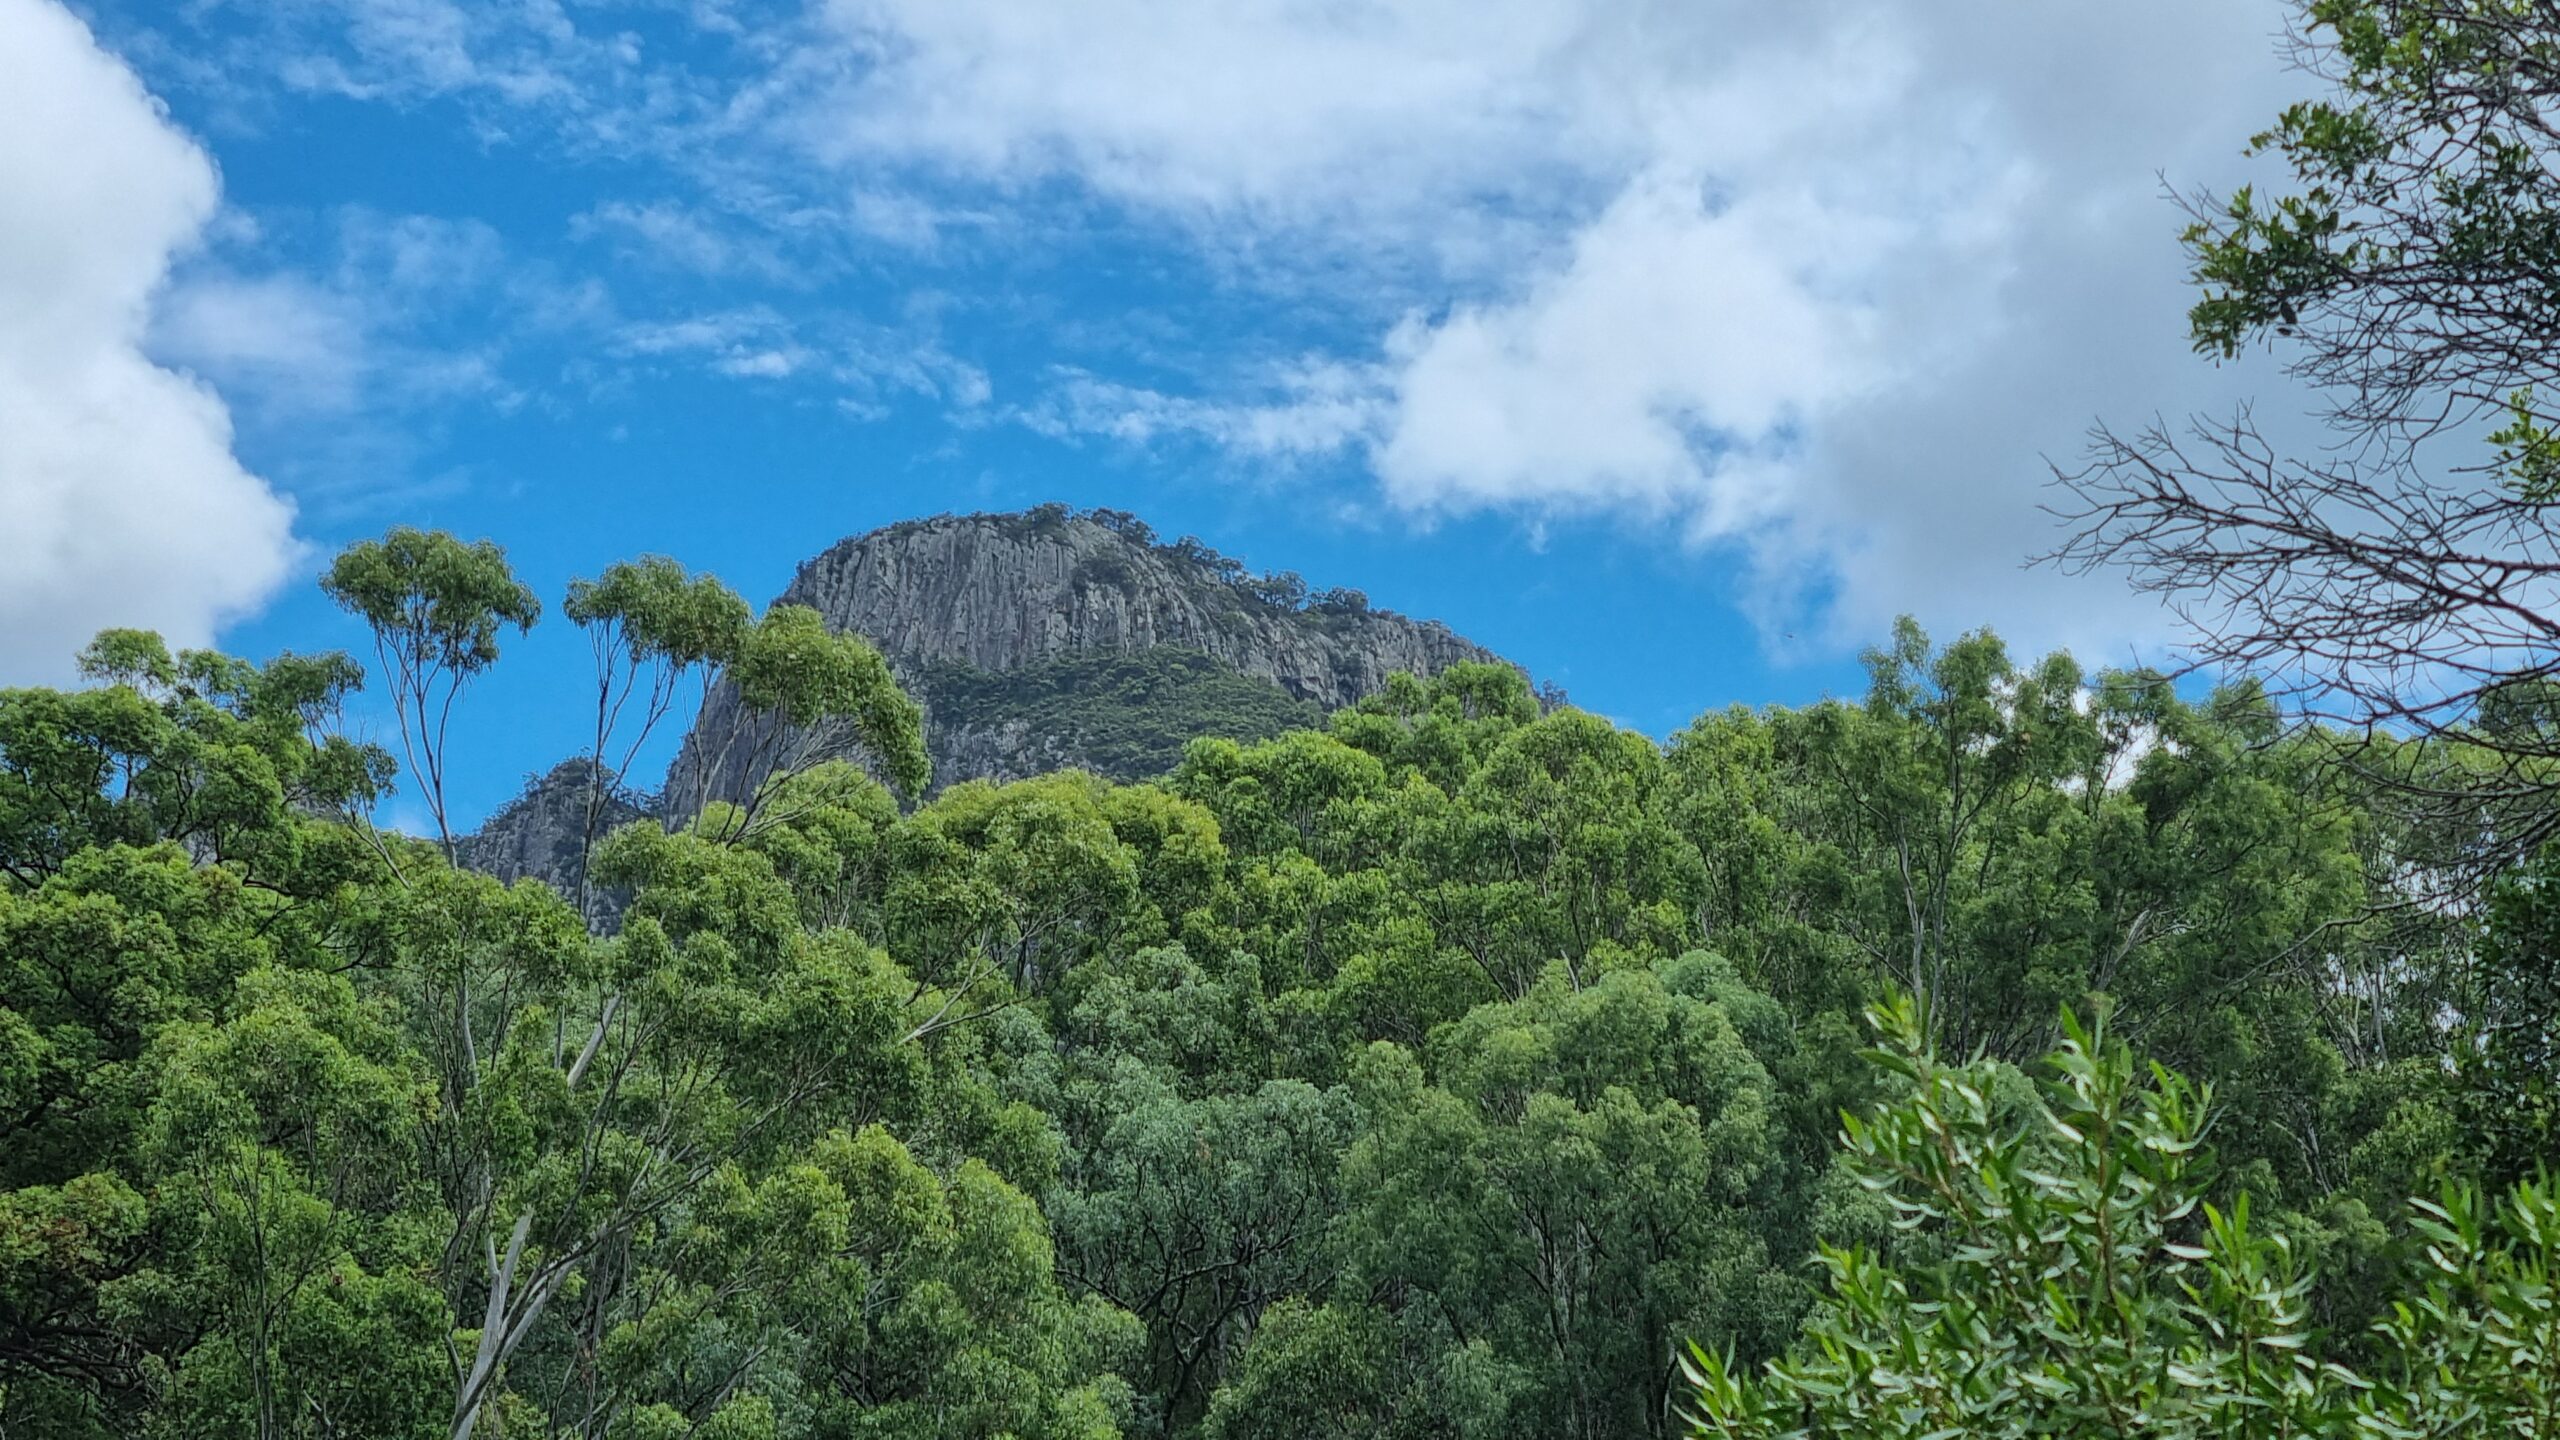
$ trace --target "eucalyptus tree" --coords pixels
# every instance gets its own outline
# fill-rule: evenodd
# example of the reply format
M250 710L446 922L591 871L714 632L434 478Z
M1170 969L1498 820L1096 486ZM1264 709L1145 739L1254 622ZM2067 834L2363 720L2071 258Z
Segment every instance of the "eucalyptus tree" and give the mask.
M132 1432L153 1414L176 1348L205 1337L195 1299L225 1292L190 1260L191 1239L242 1212L217 1197L206 1207L158 1191L168 1153L156 1130L175 1055L237 1004L254 977L345 942L346 896L384 878L376 854L345 829L313 817L365 804L389 777L388 756L327 732L325 721L360 675L344 656L282 657L261 668L207 651L172 652L148 632L107 631L82 656L86 690L0 690L0 1425L68 1437ZM251 1276L232 1265L230 1276L266 1290L252 1317L271 1343L210 1342L277 1414L280 1320L305 1312L282 1302L310 1292L283 1267ZM321 1402L343 1414L343 1392Z
M1698 1336L1768 1354L1792 1322L1799 1299L1784 1256L1769 1247L1804 1201L1782 1164L1771 1073L1745 1039L1732 1008L1768 1042L1784 1040L1748 1015L1758 999L1717 958L1699 954L1660 973L1626 968L1577 987L1561 964L1521 1000L1483 1006L1437 1034L1423 1056L1380 1042L1356 1059L1352 1084L1365 1124L1345 1163L1347 1267L1336 1303L1380 1303L1427 1328L1447 1365L1479 1345L1507 1395L1499 1423L1476 1433L1602 1440L1669 1433L1678 1343Z
M322 588L334 601L369 625L411 774L431 815L445 859L451 863L456 852L446 793L449 728L454 706L468 685L497 661L500 629L528 630L541 616L540 601L512 573L501 547L488 540L466 543L447 533L397 525L378 540L361 541L340 552L322 579Z
M2560 1160L2560 890L2560 851L2546 849L2529 864L2503 879L2494 891L2477 960L2476 1001L2460 1056L2459 1109L2490 1176L2509 1181L2549 1172Z
M930 781L931 765L923 744L921 710L896 682L879 650L857 635L831 632L817 612L803 605L775 605L738 636L736 650L713 679L732 682L734 706L706 706L707 746L689 759L693 789L686 815L727 841L752 834L782 782L828 761L865 752L904 798L918 799ZM719 786L727 786L735 801L722 811L712 809Z
M1103 1123L1074 1146L1047 1209L1056 1232L1061 1278L1134 1317L1146 1327L1147 1346L1138 1376L1158 1405L1164 1434L1180 1434L1197 1421L1269 1309L1287 1298L1325 1292L1340 1262L1334 1231L1343 1211L1341 1160L1356 1127L1350 1095L1292 1079L1270 1080L1248 1091L1187 1097L1162 1072L1122 1059L1082 1098L1100 1111Z
M282 655L261 668L208 650L169 651L158 635L111 629L82 653L81 669L96 684L73 692L39 688L0 690L0 878L31 890L86 847L172 843L209 859L255 862L269 885L302 886L287 874L298 859L293 847L277 848L285 810L340 814L370 805L390 783L393 763L380 748L346 739L331 723L363 678L361 668L342 654ZM295 830L296 841L313 844L312 831Z
M1801 1014L1854 1013L1878 981L1911 990L1947 1045L2023 1060L2048 1046L2057 1008L2104 996L2127 1029L2186 1044L2282 991L2324 992L2357 937L2370 893L2363 812L2325 777L2318 744L2286 741L2284 721L2261 690L2238 684L2191 703L2155 673L2085 673L2064 654L2023 666L1988 632L1938 647L1906 620L1890 648L1869 652L1870 690L1863 704L1707 717L1672 741L1669 770L1682 794L1669 808L1711 868L1698 923Z
M1690 842L1669 824L1663 808L1669 792L1659 750L1649 738L1578 710L1527 718L1485 747L1468 775L1444 793L1410 786L1398 799L1397 827L1405 836L1394 872L1428 919L1441 950L1481 981L1483 999L1517 999L1559 961L1574 984L1592 983L1606 969L1636 957L1668 957L1685 948L1705 871Z
M595 712L573 898L580 912L595 921L588 867L612 786L623 782L643 747L685 691L706 695L716 676L740 656L752 617L747 603L713 576L690 577L679 563L665 557L649 556L608 566L597 579L573 579L562 610L588 634L595 665Z

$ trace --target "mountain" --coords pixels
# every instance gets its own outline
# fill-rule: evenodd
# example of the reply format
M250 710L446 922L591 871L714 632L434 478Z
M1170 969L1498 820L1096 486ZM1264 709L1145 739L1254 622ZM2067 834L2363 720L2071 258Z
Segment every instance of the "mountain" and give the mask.
M528 875L575 885L591 773L604 773L607 782L598 800L597 833L601 835L651 812L642 799L611 783L610 773L582 756L559 761L549 772L529 778L523 792L496 811L478 831L457 841L458 858L464 866L510 881Z
M923 707L936 787L976 778L1006 780L1073 767L1127 780L1166 772L1195 735L1258 738L1321 722L1324 714L1379 691L1395 672L1432 675L1461 662L1509 663L1439 623L1372 608L1359 590L1310 591L1294 573L1255 575L1191 537L1160 544L1144 522L1117 510L1076 513L1054 504L1019 513L946 516L903 522L841 542L804 564L776 602L810 606L833 628L872 640ZM711 694L670 773L666 794L688 797L740 714L733 689ZM710 794L735 797L748 781L735 768L712 777Z
M1170 771L1189 740L1206 734L1251 740L1321 723L1327 713L1377 692L1399 671L1431 676L1462 662L1511 663L1438 623L1371 607L1357 589L1310 590L1295 573L1256 574L1191 537L1161 544L1144 522L1125 512L1048 505L1022 512L911 519L842 541L805 563L775 602L810 606L834 629L862 634L884 652L901 684L923 705L935 789L972 779L1010 780L1072 767L1127 781ZM465 862L510 879L529 874L574 890L589 763L572 758L539 777L463 844ZM670 805L689 808L696 794L737 799L751 780L734 757L698 789L708 758L748 748L721 744L742 720L733 686L712 691L681 745L655 808L616 788L598 833Z

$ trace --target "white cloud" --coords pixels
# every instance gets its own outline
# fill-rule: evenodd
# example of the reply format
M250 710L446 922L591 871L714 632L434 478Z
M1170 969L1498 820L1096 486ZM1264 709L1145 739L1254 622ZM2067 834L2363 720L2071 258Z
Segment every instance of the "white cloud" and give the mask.
M439 464L432 452L438 427L471 408L510 414L540 394L510 376L510 360L531 336L593 332L604 310L601 293L510 257L496 232L485 224L344 207L320 217L292 217L283 228L309 255L302 263L277 264L278 235L234 212L217 221L215 242L176 272L156 309L147 337L149 353L212 381L229 402L244 434L274 455L273 471L324 529L372 519L457 487L463 472Z
M1214 210L1302 214L1337 205L1374 211L1400 187L1440 195L1486 181L1556 124L1580 124L1558 71L1594 28L1575 7L1530 0L1427 0L1318 6L1275 0L1204 6L1173 0L1104 0L1072 7L1007 4L1002 0L833 0L824 11L845 62L832 87L825 144L841 157L896 154L1002 179L1029 181L1069 171L1116 195Z
M895 392L938 399L960 412L973 411L990 403L993 386L983 370L949 354L931 333L930 313L901 330L826 317L799 324L767 306L755 305L667 320L634 321L621 326L612 341L616 353L629 358L697 361L712 372L727 378L774 381L811 376L852 393L837 397L845 413L867 418L883 413L881 397Z
M511 104L576 104L578 87L571 77L572 62L593 53L609 59L630 58L622 47L581 40L567 14L551 0L475 8L448 0L338 0L325 10L345 25L343 51L287 51L276 56L288 82L299 88L354 97L486 91ZM306 7L282 0L277 9L288 14Z
M1651 512L1696 505L1700 523L1727 532L1764 519L1774 498L1754 491L1829 414L1878 381L1876 302L1849 283L1871 253L1824 257L1824 248L1872 251L1877 241L1847 238L1879 227L1873 216L1823 206L1806 196L1758 190L1721 209L1704 204L1704 176L1671 174L1642 179L1576 237L1570 259L1515 300L1465 307L1441 319L1408 318L1387 341L1393 403L1374 460L1391 499L1421 509L1480 502L1632 505Z
M622 354L637 357L704 357L712 370L732 377L786 377L812 357L794 336L794 328L784 317L767 307L755 306L664 321L633 322L622 326L614 344Z
M623 255L659 266L718 277L739 276L788 283L796 274L768 240L699 207L663 200L644 203L610 199L573 218L570 229L575 238L607 240Z
M748 26L723 13L725 4L598 3L583 0L194 0L184 5L103 6L107 14L131 10L110 33L150 73L212 104L217 126L262 130L275 120L278 95L325 96L406 107L437 100L451 105L473 141L490 148L532 139L622 161L689 144L718 123L724 67L715 57L699 71L661 61L683 47L667 43L668 30L700 45L763 54L779 26L769 11Z
M398 103L452 97L486 134L539 122L574 152L648 158L669 168L650 196L593 205L575 231L718 282L695 319L598 322L607 350L796 389L826 385L848 415L912 393L981 420L994 404L986 372L949 354L934 323L829 317L799 298L883 263L991 263L1002 245L1035 254L1050 220L1090 225L1081 243L1186 242L1210 259L1224 317L1269 299L1275 327L1146 357L1156 376L1224 348L1194 387L1062 366L1047 393L999 411L1053 435L1212 442L1255 464L1352 456L1375 482L1364 498L1418 517L1474 508L1607 516L1711 549L1776 633L1872 635L1900 609L1945 628L1991 620L2025 643L2112 644L2165 632L2159 612L2115 583L2018 568L2057 537L2040 512L2048 456L2069 459L2091 421L2224 406L2264 377L2201 366L2179 333L2188 296L2160 183L2226 185L2243 176L2240 143L2308 82L2279 63L2280 0L2018 5L2009 0L1081 0L785 0L755 13L694 5L690 32L653 24L649 46L618 32L614 6L424 0L271 0L224 67ZM205 299L278 306L244 364L284 368L327 353L328 312L286 310L274 291ZM1319 336L1333 349L1275 366Z
M805 358L801 351L768 349L742 352L722 356L713 362L714 369L730 377L785 379L799 369Z
M943 228L951 218L942 209L914 196L891 191L858 190L851 198L848 212L854 227L865 236L896 246L918 251L930 251L940 239Z
M179 644L206 644L221 623L262 603L285 577L295 555L290 507L233 457L227 409L206 386L147 359L142 340L174 256L194 243L216 209L218 183L207 156L172 126L133 74L99 48L81 22L51 0L0 0L0 215L0 429L0 680L60 680L89 634L110 624L158 628Z
M1016 410L1012 417L1038 433L1066 441L1090 434L1137 445L1184 437L1200 439L1245 457L1286 462L1335 452L1377 428L1384 410L1377 371L1316 359L1283 369L1271 381L1276 398L1264 403L1208 401L1115 382L1080 370L1064 370L1042 398Z
M357 297L335 292L297 274L246 276L212 272L173 289L155 317L151 337L156 351L235 388L270 396L280 409L342 414L357 407L369 367L368 320Z
M1989 0L1817 0L1777 7L1732 0L1353 0L1346 4L1108 0L1066 8L988 0L831 0L832 58L801 61L809 142L832 163L875 176L903 165L1022 195L1058 178L1170 223L1256 274L1332 274L1343 314L1377 314L1373 347L1332 357L1324 389L1248 370L1182 396L1073 373L1022 416L1052 433L1204 437L1255 459L1342 448L1365 461L1387 501L1418 514L1482 507L1631 516L1743 556L1748 596L1776 632L1827 616L1833 631L1868 636L1901 609L1949 626L1995 621L2025 642L2105 647L2166 632L2161 615L2105 577L2077 581L2019 564L2057 538L2040 510L2048 455L2068 460L2091 421L2223 405L2265 376L2206 368L2187 352L2177 216L2159 186L2232 183L2243 139L2308 82L2275 57L2284 11L2271 0L2166 0L2153 6L2020 6Z

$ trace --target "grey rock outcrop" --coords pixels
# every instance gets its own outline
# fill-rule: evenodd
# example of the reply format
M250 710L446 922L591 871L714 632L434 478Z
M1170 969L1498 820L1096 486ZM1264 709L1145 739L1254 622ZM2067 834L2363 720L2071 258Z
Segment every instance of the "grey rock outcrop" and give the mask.
M955 662L986 671L1011 671L1076 653L1170 645L1199 651L1241 673L1269 680L1293 696L1332 709L1378 692L1393 672L1433 674L1462 661L1502 661L1434 620L1418 622L1388 611L1322 612L1271 605L1219 574L1215 553L1156 544L1086 516L976 515L904 523L839 543L805 564L778 600L814 607L834 626L861 634L897 660Z
M834 629L861 634L884 651L901 683L922 705L936 788L971 779L1012 780L1074 767L1125 780L1164 774L1197 735L1254 739L1321 723L1326 713L1378 692L1399 672L1431 676L1462 662L1509 663L1439 624L1370 608L1358 591L1308 592L1295 575L1256 576L1193 539L1162 545L1135 516L1044 506L1026 513L938 517L901 523L841 542L804 564L776 602L810 606ZM577 894L590 762L572 758L539 777L460 846L464 863L509 880L534 876L567 895ZM735 690L723 685L706 698L657 798L610 785L595 831L599 837L630 821L690 812L698 795L734 800L752 787L732 738L743 722ZM613 929L625 896L595 896L590 920Z
M529 778L522 793L492 814L478 830L458 841L458 857L462 864L509 882L528 877L542 879L565 897L576 897L583 873L586 812L590 797L591 760L581 756L560 762L543 775ZM622 788L607 769L593 832L598 841L618 827L653 813L644 798ZM621 897L601 894L590 901L597 918L608 919L620 911Z
M810 606L833 628L872 640L924 707L937 787L972 778L1009 779L1075 765L1124 778L1162 771L1179 752L1179 737L1157 746L1121 743L1111 714L1073 692L1108 668L1113 683L1129 687L1128 657L1148 657L1140 690L1153 713L1196 713L1206 733L1270 734L1378 692L1398 671L1430 676L1462 662L1508 663L1442 625L1370 608L1356 591L1328 591L1309 599L1295 576L1254 576L1194 540L1162 545L1132 516L1046 506L1018 514L950 516L906 522L845 540L805 563L776 602ZM668 778L669 803L684 804L741 720L733 690L710 696ZM734 798L753 781L732 763L711 775L707 794Z

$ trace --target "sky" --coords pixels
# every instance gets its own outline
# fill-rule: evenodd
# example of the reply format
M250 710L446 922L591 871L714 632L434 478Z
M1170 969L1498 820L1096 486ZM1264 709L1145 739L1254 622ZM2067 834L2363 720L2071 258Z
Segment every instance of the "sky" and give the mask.
M312 582L335 548L403 522L495 539L554 610L568 580L640 553L668 553L763 602L826 544L905 516L1063 502L1120 507L1242 559L1447 622L1619 722L1664 736L1703 710L1858 692L1857 654L1906 612L1943 637L1987 624L2025 653L2066 646L2093 665L2161 658L2177 632L2118 579L2027 566L2058 541L2049 482L2098 424L2302 406L2263 359L2215 366L2190 351L2177 193L2222 190L2265 173L2244 142L2314 82L2285 65L2277 0L1797 0L75 0L0 1L0 684L60 683L91 632L129 624L247 655L365 645ZM455 738L458 815L476 818L577 744L586 648L555 613L470 696Z

